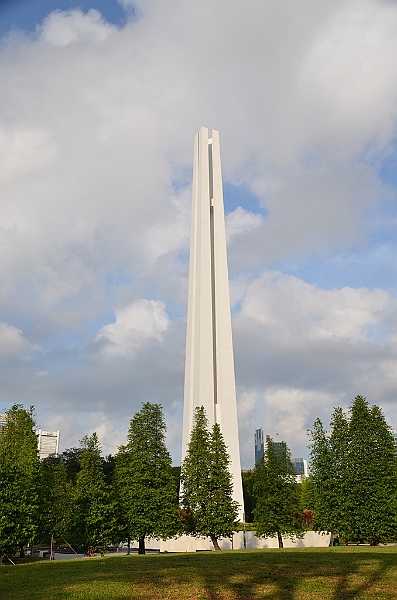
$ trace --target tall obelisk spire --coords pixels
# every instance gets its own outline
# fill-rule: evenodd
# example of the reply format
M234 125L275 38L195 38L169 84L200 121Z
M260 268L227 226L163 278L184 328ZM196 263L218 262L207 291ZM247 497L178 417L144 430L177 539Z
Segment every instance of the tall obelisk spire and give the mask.
M185 455L190 435L194 410L197 406L204 406L210 424L219 423L231 460L231 469L234 485L234 498L242 508L238 518L243 519L243 503L235 383L227 257L219 137L219 132L202 127L195 138L193 177L189 280L185 375L183 436L182 443L182 461Z

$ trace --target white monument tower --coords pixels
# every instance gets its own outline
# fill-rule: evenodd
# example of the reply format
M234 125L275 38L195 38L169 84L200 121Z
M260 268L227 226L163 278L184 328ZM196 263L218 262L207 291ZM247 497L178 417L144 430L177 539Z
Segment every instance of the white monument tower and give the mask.
M183 436L182 441L182 461L185 456L192 426L194 408L204 406L210 424L219 423L231 460L231 472L233 476L234 498L240 505L239 519L243 521L243 499L238 431L231 321L226 245L219 137L218 131L202 127L195 138L192 202L188 304L185 374Z

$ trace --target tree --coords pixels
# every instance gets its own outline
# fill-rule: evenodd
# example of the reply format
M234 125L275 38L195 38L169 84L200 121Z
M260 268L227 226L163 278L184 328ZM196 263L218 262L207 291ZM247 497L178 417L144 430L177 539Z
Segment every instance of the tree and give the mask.
M245 523L252 523L254 519L253 511L255 504L255 497L253 488L254 482L254 470L249 470L242 472L243 498L244 496Z
M283 547L283 536L293 537L302 533L302 527L299 508L299 494L289 450L284 441L276 445L269 439L263 458L255 465L254 488L256 502L254 513L256 528L256 532L259 537L277 535L280 549Z
M313 482L311 476L303 476L300 483L298 485L299 490L300 508L302 524L305 529L313 529L314 509L313 511L314 501Z
M349 442L346 460L345 480L346 484L346 502L344 518L344 538L360 542L367 541L372 545L397 539L397 461L392 438L390 430L379 407L374 405L370 408L366 399L357 395L350 409L349 432Z
M73 485L69 480L66 465L58 458L50 456L41 461L40 468L39 487L40 517L39 521L40 533L43 538L49 539L53 536L55 540L59 538L69 539L75 511L74 502L74 489Z
M37 520L38 498L37 490L39 463L37 448L37 437L34 429L33 406L28 410L24 409L22 405L16 404L6 411L6 423L0 433L0 554L14 553L19 547L23 553L23 544L34 539L37 529Z
M75 484L77 480L77 475L81 468L81 459L83 448L77 447L67 449L60 454L60 459L65 465L67 473L68 479L72 484Z
M219 425L215 423L210 434L204 407L198 407L195 411L190 440L186 456L182 466L181 475L182 491L182 505L185 512L189 517L187 525L188 532L192 535L210 536L216 551L220 549L218 541L219 537L229 537L237 527L238 503L233 500L232 477L229 470L230 460Z
M177 533L179 524L178 517L178 495L174 476L171 465L171 457L165 443L166 428L161 405L147 402L143 404L142 409L134 415L130 422L126 445L120 447L115 459L115 471L114 480L121 507L122 519L124 526L124 534L127 539L138 540L140 554L145 554L145 540L146 536L165 539L171 537Z
M75 517L73 529L73 541L80 546L92 546L104 553L107 546L117 541L119 536L118 519L118 509L114 494L110 486L106 484L103 469L101 455L101 447L95 431L90 437L86 436L81 440L82 448L80 459L80 469L77 475L75 490Z
M314 490L315 528L330 531L342 537L347 541L358 542L368 541L371 545L397 539L397 461L391 432L379 407L369 405L364 397L356 396L346 416L340 408L335 409L331 423L331 433L327 436L323 430L321 422L317 421L312 432L312 475Z
M311 464L314 518L313 528L318 531L331 531L330 545L332 545L334 536L340 536L344 534L343 527L343 517L345 510L346 495L347 491L346 486L346 460L348 444L348 422L341 408L335 408L331 420L331 433L327 435L321 422L318 418L313 425L311 449Z

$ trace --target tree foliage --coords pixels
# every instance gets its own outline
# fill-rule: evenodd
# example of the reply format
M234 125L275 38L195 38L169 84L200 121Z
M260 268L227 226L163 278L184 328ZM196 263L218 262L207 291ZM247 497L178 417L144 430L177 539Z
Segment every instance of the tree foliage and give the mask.
M73 540L75 544L84 547L92 546L104 553L107 546L118 540L118 533L117 504L111 487L106 483L101 456L101 447L95 432L90 436L86 436L81 440L82 448L80 459L80 469L78 473L74 492L75 512L75 519L73 525Z
M346 416L340 408L334 409L330 435L326 434L320 421L315 422L312 432L311 464L313 484L315 491L315 528L330 531L348 541L361 542L367 541L372 545L396 539L397 535L397 461L390 429L378 405L370 407L365 397L356 396Z
M73 485L69 480L67 469L65 465L60 459L51 456L41 461L39 475L39 502L40 506L39 513L39 533L41 538L47 540L53 536L56 539L69 539L75 511L74 502L74 489Z
M256 500L254 511L257 536L271 536L278 535L279 547L283 547L283 536L292 537L302 533L302 525L300 517L298 484L296 483L295 474L290 458L290 452L285 442L278 443L277 448L270 438L263 457L255 466L254 489Z
M115 459L115 472L114 479L120 503L125 534L125 538L139 540L139 553L145 553L145 540L146 536L165 539L171 537L177 533L179 525L178 512L178 494L173 471L171 465L171 457L165 443L166 428L161 405L148 403L144 403L141 410L135 414L131 421L127 437L127 445L120 447Z
M181 469L182 497L182 503L183 509L188 516L187 529L191 535L210 536L215 549L219 549L218 538L231 536L237 527L238 503L233 500L233 490L232 477L229 470L230 461L220 428L219 424L214 424L211 433L208 428L208 421L203 407L198 407L195 411L190 440L186 456Z
M77 479L77 475L81 468L81 459L83 448L81 447L75 447L64 450L60 455L59 460L65 465L67 473L68 481L75 485Z
M254 475L255 471L251 469L252 470L242 471L242 476L243 496L244 500L245 520L246 523L251 523L254 521L254 517L253 510L255 506L255 496L253 487L254 485Z
M312 431L311 460L312 484L313 488L314 528L319 531L329 531L337 535L341 534L342 517L345 507L345 499L347 491L346 480L346 462L348 443L348 422L341 408L335 408L331 422L331 433L327 434L320 419L315 420Z
M0 554L13 553L20 547L35 537L37 529L38 495L37 488L39 466L37 437L34 428L33 407L26 411L20 404L16 404L6 411L6 424L0 432Z
M313 508L314 504L314 496L313 481L311 476L303 476L300 483L298 484L299 492L299 497L301 517L303 527L308 530L313 528L314 512Z

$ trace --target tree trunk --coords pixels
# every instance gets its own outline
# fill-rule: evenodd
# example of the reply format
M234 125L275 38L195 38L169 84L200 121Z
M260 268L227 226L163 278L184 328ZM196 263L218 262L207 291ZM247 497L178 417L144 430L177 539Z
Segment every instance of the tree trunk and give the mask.
M279 531L278 533L277 531L277 533L279 548L283 548L283 541L282 536Z
M127 555L130 555L131 540L129 536L128 535L127 544Z
M144 537L140 537L138 541L139 546L138 550L138 554L145 554L145 537L143 536Z
M22 558L26 558L25 557L24 547L22 543L20 546L19 558L24 559Z
M330 536L329 547L332 547L333 546L334 538L334 532L331 532Z
M218 539L215 535L211 534L210 537L213 544L215 550L221 550L220 545L219 547Z

